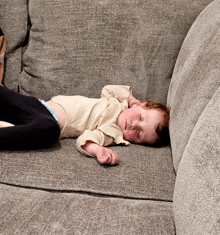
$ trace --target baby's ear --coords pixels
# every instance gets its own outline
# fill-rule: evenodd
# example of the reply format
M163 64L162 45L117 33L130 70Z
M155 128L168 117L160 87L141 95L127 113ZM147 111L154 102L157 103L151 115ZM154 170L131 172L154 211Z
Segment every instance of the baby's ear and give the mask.
M138 106L147 107L147 102L143 102L139 101L135 103L133 103L130 107L130 108L134 106Z
M141 102L142 106L148 107L147 106L147 101L143 102Z
M133 103L131 107L136 106L140 106L141 104L141 102L139 101L135 103Z
M146 101L144 102L140 102L136 104L136 105L144 107L147 107L147 102Z

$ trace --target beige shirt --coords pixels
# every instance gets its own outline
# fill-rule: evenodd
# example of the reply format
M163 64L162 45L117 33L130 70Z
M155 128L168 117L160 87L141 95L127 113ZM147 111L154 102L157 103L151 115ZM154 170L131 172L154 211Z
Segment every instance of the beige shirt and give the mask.
M51 99L63 107L62 108L66 111L67 119L64 127L61 132L60 138L78 137L76 145L78 150L83 153L89 155L81 148L87 141L91 141L100 145L105 146L115 144L122 144L129 145L130 143L123 139L123 134L120 128L116 124L117 119L120 113L127 109L128 109L128 100L131 93L131 88L127 86L107 85L102 89L101 99L89 98L81 96L56 96Z

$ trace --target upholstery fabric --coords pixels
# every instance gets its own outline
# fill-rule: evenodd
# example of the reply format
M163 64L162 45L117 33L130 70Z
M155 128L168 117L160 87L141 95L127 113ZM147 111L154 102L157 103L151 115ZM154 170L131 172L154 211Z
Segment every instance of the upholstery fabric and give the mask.
M92 157L91 158L78 152L75 147L75 140L67 139L60 141L53 149L45 150L22 152L13 152L5 151L1 159L2 168L0 177L0 181L4 183L51 190L74 191L80 191L106 195L146 199L151 199L172 201L174 188L175 176L174 170L172 165L171 152L169 147L159 148L157 149L139 145L123 146L116 146L111 148L117 152L120 158L120 165L113 167L105 167L100 165L97 160Z
M207 7L201 14L193 25L185 39L177 60L170 86L168 97L168 105L171 106L171 113L170 132L172 152L175 170L177 171L183 154L187 145L189 139L196 124L204 109L220 85L220 81L219 77L220 73L220 49L219 44L220 30L219 26L220 22L220 16L218 11L220 5L219 1L214 1L214 3Z
M142 100L147 98L166 103L167 92L176 58L183 40L192 23L200 12L210 0L194 1L189 0L182 2L173 0L168 4L161 0L140 1L120 0L95 0L91 1L85 0L69 1L40 1L29 0L29 14L31 25L29 37L29 43L24 55L24 68L19 80L20 88L22 93L32 95L46 100L57 94L74 95L79 94L91 97L99 97L101 88L107 84L130 85L134 91L134 96Z
M25 189L4 185L0 185L0 197L1 219L1 234L44 234L48 235L61 234L81 234L88 235L92 234L113 235L155 234L164 234L175 235L175 228L172 213L172 204L163 202L114 198L108 197L102 198L91 195L64 193L50 193L39 190Z
M219 27L220 23L220 0L215 0L202 12L195 22L186 38L178 58L171 84L168 100L171 105L171 120L170 129L172 150L174 162L174 166L177 172L174 194L174 217L177 233L181 235L190 234L220 234L219 193L220 181L219 183L220 148L219 144L220 140L220 81L219 77L220 73L220 50L219 45L220 31Z
M220 145L219 147L220 139L220 89L219 87L216 93L208 104L197 123L190 138L179 167L175 190L174 197L174 206L175 220L178 234L182 235L189 234L216 234L216 235L220 233L220 216L219 212L220 210L219 199L220 177L219 179L220 171ZM214 4L212 9L219 10L220 3L218 6Z
M25 41L27 33L28 18L27 5L27 0L1 0L0 5L0 26L5 36L7 44L6 45L6 62L5 66L6 70L4 76L4 84L9 87L13 90L18 91L18 86L19 76L21 72L23 61L22 63L23 48Z

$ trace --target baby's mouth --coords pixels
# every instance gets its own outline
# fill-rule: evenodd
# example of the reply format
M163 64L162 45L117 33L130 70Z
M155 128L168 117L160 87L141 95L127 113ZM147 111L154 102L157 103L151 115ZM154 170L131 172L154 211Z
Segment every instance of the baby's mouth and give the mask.
M126 131L127 128L127 119L125 119L125 126L124 127Z

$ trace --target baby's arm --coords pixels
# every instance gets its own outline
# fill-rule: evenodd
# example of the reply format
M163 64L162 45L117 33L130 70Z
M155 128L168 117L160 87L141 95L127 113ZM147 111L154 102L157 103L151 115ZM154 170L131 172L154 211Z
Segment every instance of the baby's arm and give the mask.
M90 155L95 156L97 157L98 161L102 164L107 164L114 165L119 163L119 158L117 154L118 153L116 153L110 149L107 148L99 145L93 142L89 141L87 141L85 145L82 146L83 150L90 154Z

